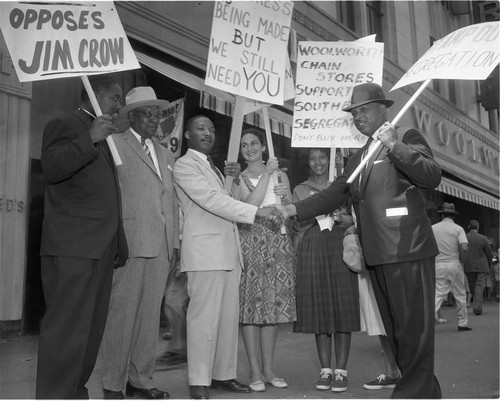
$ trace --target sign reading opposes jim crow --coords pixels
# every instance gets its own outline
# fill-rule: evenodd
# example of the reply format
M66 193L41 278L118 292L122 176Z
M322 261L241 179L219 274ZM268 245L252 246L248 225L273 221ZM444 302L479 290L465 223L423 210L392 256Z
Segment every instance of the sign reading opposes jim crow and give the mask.
M495 21L471 25L457 30L437 41L433 45L404 75L390 91L413 83L430 79L457 79L484 80L500 62L500 22Z
M239 1L215 1L205 84L243 97L269 103L282 105L284 101L285 83L285 71L287 67L287 49L293 5L292 1L261 2Z
M373 36L353 42L299 42L292 137L292 147L362 147L367 138L359 132L352 123L352 115L341 110L350 104L352 90L356 85L373 82L382 85L384 51L384 44L375 42Z
M0 2L0 25L19 80L23 82L95 74L100 74L140 68L134 53L128 41L113 3L109 2L45 3Z

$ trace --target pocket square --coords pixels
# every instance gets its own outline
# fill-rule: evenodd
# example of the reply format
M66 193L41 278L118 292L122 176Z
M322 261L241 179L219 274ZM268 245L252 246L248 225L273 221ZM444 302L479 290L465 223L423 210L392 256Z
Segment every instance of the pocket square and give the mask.
M173 169L169 163L167 166L167 169L171 170L172 172L173 170Z

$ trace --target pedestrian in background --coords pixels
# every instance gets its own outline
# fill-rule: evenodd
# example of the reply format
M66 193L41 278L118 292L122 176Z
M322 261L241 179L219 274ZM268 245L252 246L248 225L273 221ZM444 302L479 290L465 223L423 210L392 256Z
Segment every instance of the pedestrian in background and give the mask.
M333 212L333 216L327 215L316 216L307 220L295 222L297 254L297 321L294 325L294 333L314 333L321 368L319 379L315 385L318 390L346 391L348 387L347 376L347 366L351 343L351 332L360 330L360 313L357 274L351 271L342 260L343 248L342 244L345 230L352 224L352 219L348 214L345 206ZM293 202L308 198L326 188L332 183L328 179L330 161L329 156L330 148L309 149L308 159L309 179L293 188ZM332 370L332 339L334 343L335 355L335 370ZM331 223L330 227L323 227L319 224L327 221Z
M458 331L469 331L473 329L468 325L468 316L466 302L465 278L463 265L467 255L468 245L467 237L463 228L459 225L455 224L453 220L457 214L454 204L445 202L440 210L438 210L442 218L441 222L434 224L432 228L439 250L439 254L435 257L436 280L435 311L435 319L438 320L438 312L443 302L451 291L455 299L458 317Z
M46 308L40 331L36 385L36 399L63 399L88 398L88 391L85 386L94 368L105 325L112 284L113 268L123 265L127 258L127 247L121 219L120 191L114 162L105 139L117 131L113 123L122 105L122 89L116 81L105 75L90 78L102 115L96 118L86 91L82 92L82 104L78 110L64 117L51 120L44 129L41 158L43 174L47 181L44 204L44 216L41 244L41 272Z
M147 399L169 399L169 393L153 386L153 374L155 369L161 304L170 266L175 265L179 246L179 229L178 206L173 179L174 158L172 153L154 138L163 110L168 107L168 100L158 100L152 87L135 87L126 95L126 104L119 114L130 121L130 128L123 133L112 136L123 163L117 168L122 197L124 226L129 250L129 258L124 267L114 272L111 298L102 347L102 376L104 399L124 399L123 389L127 395Z
M487 237L478 233L480 225L477 220L471 219L468 225L469 232L467 234L467 239L469 243L469 251L466 260L465 267L465 271L472 294L472 308L474 315L482 315L483 311L483 297L487 279L492 265L493 257L493 253Z

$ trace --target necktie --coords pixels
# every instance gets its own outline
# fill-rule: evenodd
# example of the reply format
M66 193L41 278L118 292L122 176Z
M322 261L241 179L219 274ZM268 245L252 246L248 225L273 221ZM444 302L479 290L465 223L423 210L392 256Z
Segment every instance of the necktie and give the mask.
M146 143L146 138L142 137L141 138L141 145L144 150L152 162L153 160L151 154L151 153L147 144Z
M366 156L368 154L369 148L373 140L373 137L369 137L367 141L366 146L363 152L361 160L363 160ZM362 179L363 176L366 170L368 163L369 162L367 162L362 169L359 175L359 185L361 185Z
M217 175L221 182L224 183L224 181L223 177L221 173L217 168L214 163L211 157L209 156L207 156L207 160L209 163L211 167Z

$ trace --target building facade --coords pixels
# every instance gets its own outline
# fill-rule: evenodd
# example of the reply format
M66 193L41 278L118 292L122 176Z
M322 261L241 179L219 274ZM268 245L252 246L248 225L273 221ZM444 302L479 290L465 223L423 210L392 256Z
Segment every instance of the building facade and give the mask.
M82 80L77 78L61 79L22 84L18 81L2 36L0 42L0 105L0 331L15 330L37 330L44 309L38 258L44 182L40 167L41 139L43 128L51 118L78 106ZM460 213L455 221L465 228L471 218L479 220L482 233L490 237L496 250L499 243L499 146L498 66L492 84L469 80L436 80L420 95L400 121L399 125L418 128L426 138L443 170L443 179L438 189L425 192L429 216L435 220L437 210L443 202L453 202ZM214 5L212 1L116 1L115 5L125 30L142 68L117 75L125 92L138 85L151 85L159 97L172 101L185 97L185 118L202 112L212 118L219 134L214 154L215 163L222 164L226 157L235 96L204 85L205 74ZM493 1L295 1L289 43L289 53L294 71L298 41L351 41L374 33L385 48L383 86L387 93L411 65L427 51L433 42L464 26L499 19L499 2ZM287 167L292 186L307 178L307 165L301 149L291 147L293 100L269 109L274 148L281 165ZM390 110L392 118L403 107L420 85L416 84L390 92L388 96L396 102ZM265 127L261 114L253 113L246 117L245 124Z

